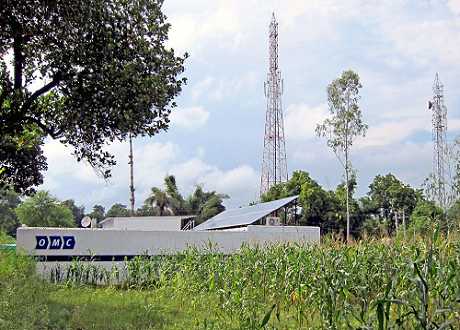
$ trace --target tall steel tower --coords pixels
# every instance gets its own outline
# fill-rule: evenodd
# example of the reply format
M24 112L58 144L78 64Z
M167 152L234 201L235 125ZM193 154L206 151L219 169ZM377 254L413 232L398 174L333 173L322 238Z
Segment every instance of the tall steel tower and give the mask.
M281 95L283 92L284 83L281 77L281 73L278 69L278 24L273 13L269 28L269 71L267 80L264 84L264 91L267 98L267 106L265 128L263 156L260 195L266 194L273 185L287 182L288 179L283 118Z
M447 109L444 103L444 99L443 86L436 72L433 88L433 102L428 102L428 108L433 110L432 121L432 138L434 143L433 162L433 168L434 180L432 190L433 188L433 196L435 201L441 208L445 209L449 204L449 194L452 183L450 167L449 154L446 135L447 129Z

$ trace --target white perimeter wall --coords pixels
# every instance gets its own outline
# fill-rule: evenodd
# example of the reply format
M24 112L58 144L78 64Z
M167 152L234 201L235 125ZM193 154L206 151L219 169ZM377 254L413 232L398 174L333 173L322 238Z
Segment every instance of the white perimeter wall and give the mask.
M51 228L17 228L17 249L23 249L30 254L40 256L88 255L90 249L93 254L106 255L134 255L146 252L150 255L158 255L184 250L191 246L199 248L204 248L211 242L219 247L220 251L227 254L234 253L244 241L250 245L291 241L302 244L311 243L320 243L320 227L267 226L248 226L247 231L152 231L138 230ZM68 237L74 237L74 247L70 249L54 248L37 249L37 236L42 237Z

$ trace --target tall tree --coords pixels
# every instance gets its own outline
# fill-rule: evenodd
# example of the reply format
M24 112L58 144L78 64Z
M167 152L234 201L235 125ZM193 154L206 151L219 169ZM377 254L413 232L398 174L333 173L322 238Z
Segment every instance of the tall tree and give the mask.
M342 77L335 79L327 88L327 93L330 112L332 117L325 120L323 124L317 125L316 132L318 136L327 138L327 145L331 147L345 170L346 186L347 192L346 196L347 212L347 241L350 236L349 179L352 168L349 156L349 150L355 140L358 136L364 136L368 126L362 122L362 113L358 106L359 94L359 89L362 88L359 75L350 70L343 72Z
M8 186L19 192L29 194L44 181L41 173L47 168L46 159L43 155L42 146L45 137L56 139L73 148L77 161L85 160L105 178L110 177L110 169L115 163L114 157L103 149L107 142L126 139L130 131L132 136L145 135L151 136L168 128L170 108L175 106L173 98L179 94L186 79L178 77L184 72L184 61L188 54L178 58L172 49L164 48L170 26L161 10L163 0L77 0L69 2L57 0L1 0L0 5L0 104L0 187ZM9 53L13 59L8 63Z
M26 198L22 204L17 207L15 211L20 222L28 226L37 227L75 227L72 211L62 205L58 198L52 195L47 191L38 191L34 196Z

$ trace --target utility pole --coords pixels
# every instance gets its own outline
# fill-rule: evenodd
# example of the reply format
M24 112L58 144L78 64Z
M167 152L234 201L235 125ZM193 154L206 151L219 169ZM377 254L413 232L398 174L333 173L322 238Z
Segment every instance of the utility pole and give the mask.
M267 78L267 82L264 83L264 92L267 99L267 104L265 128L264 141L263 158L261 180L260 195L266 194L269 190L271 186L288 181L288 177L286 155L283 117L281 95L283 92L284 82L281 78L281 73L278 69L278 24L273 13L269 29L269 72Z
M132 140L132 136L130 131L129 133L129 138L130 152L129 156L130 172L130 188L131 196L130 200L131 204L131 217L134 217L134 208L135 200L134 191L135 193L133 174L133 159Z

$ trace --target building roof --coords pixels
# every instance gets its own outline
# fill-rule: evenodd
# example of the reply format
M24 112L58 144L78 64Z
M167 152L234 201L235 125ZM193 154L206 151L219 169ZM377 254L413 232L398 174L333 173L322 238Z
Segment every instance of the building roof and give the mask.
M225 211L217 215L194 228L194 230L209 230L243 226L251 224L297 199L299 196L292 196L286 198L270 202L253 205L252 206Z
M103 224L113 220L118 221L136 221L143 220L147 221L156 220L166 220L171 219L169 220L178 219L182 219L180 220L187 219L192 219L198 217L195 215L183 215L181 216L145 216L125 217L109 217L100 222L99 224Z

